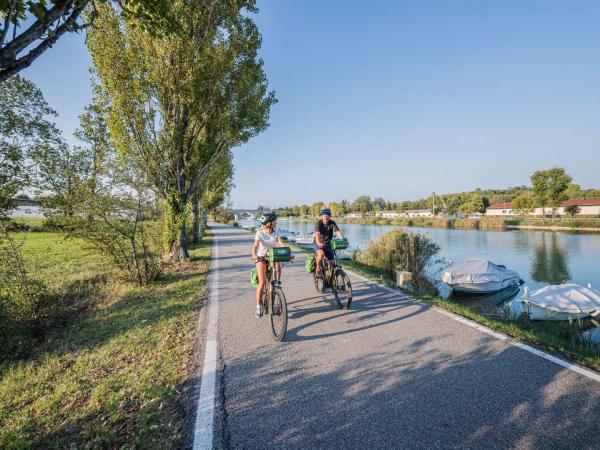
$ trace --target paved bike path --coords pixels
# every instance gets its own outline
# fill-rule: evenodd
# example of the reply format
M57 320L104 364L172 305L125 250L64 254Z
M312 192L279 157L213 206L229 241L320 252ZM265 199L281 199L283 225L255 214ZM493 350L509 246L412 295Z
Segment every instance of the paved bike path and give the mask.
M288 304L289 318L286 342L276 343L271 340L268 319L254 319L254 290L249 283L252 235L241 229L217 225L213 229L219 253L219 296L218 345L221 378L215 446L229 448L528 448L597 448L600 437L600 383L573 372L447 317L426 305L351 276L355 294L351 310L337 310L331 293L323 297L315 292L310 275L304 272L304 255L298 254L295 262L284 267L283 284Z

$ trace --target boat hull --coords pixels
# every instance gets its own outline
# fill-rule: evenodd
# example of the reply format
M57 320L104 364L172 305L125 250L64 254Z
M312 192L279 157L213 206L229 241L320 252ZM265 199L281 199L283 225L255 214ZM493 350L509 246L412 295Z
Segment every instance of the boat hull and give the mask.
M512 279L504 280L500 282L470 283L466 283L448 284L452 289L457 292L469 294L487 294L501 291L508 288L519 284L519 278L514 278Z
M523 308L530 320L557 321L563 321L583 319L591 315L595 315L596 310L592 311L572 312L557 311L532 304L528 302L521 301Z

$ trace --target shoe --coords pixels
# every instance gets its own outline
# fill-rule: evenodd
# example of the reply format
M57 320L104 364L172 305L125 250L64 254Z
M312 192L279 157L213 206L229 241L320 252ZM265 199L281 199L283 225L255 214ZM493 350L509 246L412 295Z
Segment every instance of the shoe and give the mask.
M256 309L255 313L255 317L256 319L260 319L261 318L263 314L263 310L261 306L257 306Z
M279 281L274 281L274 286L279 287L281 287L281 282Z

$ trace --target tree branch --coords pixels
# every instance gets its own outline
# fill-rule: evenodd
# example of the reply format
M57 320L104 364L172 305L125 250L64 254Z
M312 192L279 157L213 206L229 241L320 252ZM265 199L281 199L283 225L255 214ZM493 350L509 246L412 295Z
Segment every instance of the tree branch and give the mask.
M15 11L17 0L13 0L9 3L9 7L5 18L5 22L4 26L0 35L0 47L1 49L4 43L4 42L9 30L12 16Z
M218 146L217 150L209 160L207 164L200 168L198 170L194 176L191 183L189 188L185 194L189 197L197 189L200 181L201 176L205 174L226 150L229 150L230 146L230 141L224 141Z
M76 22L89 0L81 0L81 4L73 9L68 18L61 26L57 28L53 35L46 39L22 58L18 59L18 54L39 38L62 16L67 14L67 12L77 0L69 0L67 1L58 3L48 11L44 18L35 22L25 31L0 50L0 83L27 67L39 56L56 42L61 35L76 28Z

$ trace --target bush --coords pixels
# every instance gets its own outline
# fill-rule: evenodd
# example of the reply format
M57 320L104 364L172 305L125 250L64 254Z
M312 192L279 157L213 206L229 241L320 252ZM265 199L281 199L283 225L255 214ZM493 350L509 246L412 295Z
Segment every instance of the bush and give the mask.
M31 225L25 222L12 220L8 218L0 217L0 227L6 232L25 232L32 231Z
M428 293L435 292L435 289L429 281L426 275L426 271L431 259L439 250L439 246L423 235L411 233L398 229L382 235L377 239L368 243L366 250L355 253L355 258L357 262L374 269L391 279L395 278L396 271L405 270L412 273L415 286L420 290Z
M30 275L25 266L21 250L23 242L16 242L3 226L0 230L0 356L3 358L11 354L19 353L25 343L33 335L39 334L40 327L50 314L51 304L47 289L43 282Z
M127 280L132 281L142 286L160 277L162 270L160 243L161 239L161 226L157 220L136 220L140 217L139 213L134 220L110 218L81 219L71 221L69 236L78 237L89 243L91 247L107 257L113 262L114 266L122 272Z
M64 231L68 226L68 218L56 216L50 216L45 218L42 226L43 231L52 232L59 232Z
M211 219L216 222L223 223L229 223L235 221L235 214L230 210L224 207L217 207L210 213Z

